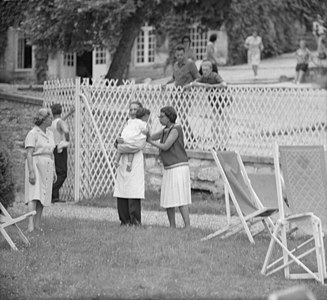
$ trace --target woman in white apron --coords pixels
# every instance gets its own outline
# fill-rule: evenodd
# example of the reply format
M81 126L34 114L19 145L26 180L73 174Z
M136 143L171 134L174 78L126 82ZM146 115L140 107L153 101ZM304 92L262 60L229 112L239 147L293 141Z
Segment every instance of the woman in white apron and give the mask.
M144 199L144 158L142 148L139 152L134 153L134 157L132 162L131 171L127 171L128 161L128 155L123 155L121 156L119 165L117 169L117 174L113 196L117 198L117 206L119 218L121 222L121 225L141 225L141 199ZM136 117L136 113L138 109L142 108L142 104L136 101L130 104L129 113L129 118L133 119ZM122 138L117 138L119 144L124 142Z

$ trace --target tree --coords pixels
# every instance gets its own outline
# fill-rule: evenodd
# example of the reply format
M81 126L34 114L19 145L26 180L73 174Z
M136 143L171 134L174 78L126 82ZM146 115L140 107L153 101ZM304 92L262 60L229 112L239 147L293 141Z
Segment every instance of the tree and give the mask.
M23 12L27 9L28 0L12 1L0 0L0 57L3 55L7 46L7 32L10 26L14 26L17 27L20 23L24 17Z
M103 46L108 47L112 55L112 61L106 77L107 78L122 80L126 69L129 65L130 61L130 54L135 40L145 22L154 25L159 24L167 15L173 9L178 10L190 8L187 12L191 12L196 7L203 9L206 7L205 3L211 4L216 3L230 3L230 0L222 0L218 1L208 0L198 1L200 0L99 0L95 1L89 0L31 0L27 9L22 27L29 37L32 43L44 51L50 52L60 50L79 53L84 51L91 50L94 45Z
M324 0L253 0L249 1L233 0L225 23L229 38L229 64L236 64L244 63L246 60L246 52L243 46L246 37L251 34L255 28L263 39L264 46L263 57L271 57L283 53L293 51L298 47L298 41L305 33L305 31L311 31L311 24L317 13L325 14L325 20L327 16L327 2ZM296 20L304 29L300 29L295 26Z
M22 0L10 1L0 0L1 23L3 26L0 30L0 41L4 39L4 32L13 24L19 25L24 31L32 44L36 46L36 62L38 81L43 82L47 67L46 63L49 53L61 50L67 52L75 52L79 53L92 50L94 46L102 46L107 47L112 55L112 62L106 77L120 80L124 79L124 74L130 63L130 54L135 40L145 22L156 27L157 32L167 36L171 41L171 46L175 45L183 34L196 20L203 30L218 28L225 23L229 40L229 63L240 63L245 61L244 40L253 26L257 26L265 44L264 57L271 56L294 49L297 37L297 33L293 25L296 18L309 27L316 12L326 13L326 0L251 0L247 1L239 0L28 0ZM0 44L0 55L4 44ZM11 9L16 13L11 15Z

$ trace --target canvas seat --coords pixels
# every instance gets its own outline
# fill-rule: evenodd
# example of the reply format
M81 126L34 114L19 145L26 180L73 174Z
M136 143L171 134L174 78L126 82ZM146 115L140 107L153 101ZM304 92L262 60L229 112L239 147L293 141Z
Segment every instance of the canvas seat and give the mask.
M247 174L243 163L240 156L237 152L217 152L212 149L211 152L216 163L223 180L225 189L225 198L227 221L228 225L205 237L201 240L207 240L217 236L225 238L235 234L245 229L245 231L251 243L254 243L253 236L263 230L251 231L252 227L259 222L263 222L264 226L269 230L273 228L274 224L270 217L270 216L278 211L277 202L275 207L265 207L260 200L253 188L250 180ZM237 212L238 220L232 221L231 219L229 198L230 198Z
M278 146L276 143L274 153L274 160L277 190L279 209L279 218L276 224L266 256L261 273L266 275L270 275L280 270L284 270L285 279L314 279L323 284L326 277L326 270L325 251L323 239L323 234L327 229L327 178L325 154L323 146ZM285 191L289 206L289 216L285 211L283 204L281 178L281 172L283 172ZM301 234L297 237L290 240L290 236L286 234L289 226L295 224ZM282 256L278 251L282 250Z
M17 224L18 223L24 220L28 217L36 214L36 212L35 211L29 212L21 216L14 218L12 218L4 206L0 203L0 231L3 236L9 244L13 250L18 250L18 249L6 230L8 226L14 226L17 230L19 235L23 241L26 245L29 245L29 242L27 238Z

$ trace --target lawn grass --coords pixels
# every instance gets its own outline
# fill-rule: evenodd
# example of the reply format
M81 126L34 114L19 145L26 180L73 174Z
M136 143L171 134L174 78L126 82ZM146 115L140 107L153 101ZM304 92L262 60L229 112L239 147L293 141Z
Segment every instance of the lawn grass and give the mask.
M191 214L213 214L224 215L226 214L225 203L224 199L222 198L217 199L212 193L194 190L192 190L192 203L189 208ZM91 199L87 199L79 201L76 205L87 206L102 207L106 207L117 208L116 200L111 194L99 197L95 197ZM145 194L145 198L142 202L142 210L155 211L163 211L163 208L160 207L160 193L156 191L150 190L146 190ZM236 211L232 205L231 210L233 215Z
M269 241L269 235L256 236L256 245L250 245L245 234L223 240L217 238L204 242L199 241L207 232L198 229L184 230L174 230L164 227L155 226L149 227L121 227L116 223L105 221L88 221L77 219L46 217L44 221L44 234L33 234L29 236L32 245L27 248L21 243L17 243L21 251L17 252L11 251L8 244L1 238L0 243L0 299L156 299L267 299L268 295L274 291L301 284L305 284L320 299L326 299L327 288L311 280L305 281L295 281L285 280L281 272L269 277L260 274ZM17 234L11 229L12 235L17 242ZM25 229L28 224L25 223L20 226Z

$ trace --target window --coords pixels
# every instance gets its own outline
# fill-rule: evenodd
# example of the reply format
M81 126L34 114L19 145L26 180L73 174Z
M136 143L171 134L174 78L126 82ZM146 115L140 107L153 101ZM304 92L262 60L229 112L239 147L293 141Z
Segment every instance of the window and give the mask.
M207 32L201 32L196 25L190 29L190 36L192 43L191 48L193 48L196 54L197 60L202 60L206 53L207 40L208 36L207 37Z
M155 57L155 48L156 44L155 35L155 31L153 29L148 32L148 62L150 63L154 63Z
M74 53L64 53L64 57L63 64L64 66L68 66L73 67L74 65Z
M143 26L141 31L136 41L136 56L135 61L136 65L143 65L154 63L155 59L155 47L156 43L155 36L155 32L152 26L146 26Z
M27 44L26 39L23 37L19 37L17 47L18 45L17 54L17 68L20 69L28 69L32 68L32 46Z
M106 64L106 48L101 47L97 47L96 49L95 47L95 64L97 65Z

